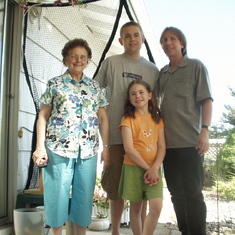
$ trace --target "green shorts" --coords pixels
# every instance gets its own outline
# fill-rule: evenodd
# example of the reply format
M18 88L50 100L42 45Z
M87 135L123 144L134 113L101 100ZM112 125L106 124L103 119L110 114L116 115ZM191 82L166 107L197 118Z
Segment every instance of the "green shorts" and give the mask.
M149 186L150 185L144 183L144 181L143 177L146 170L138 166L124 164L122 168L122 172L119 187L119 196L126 200L129 200L133 202L138 202L144 200L148 200L154 198L163 198L163 184L162 179L161 170L159 170L160 181L157 185Z
M118 195L118 190L119 184L122 168L124 157L125 152L122 144L118 145L112 145L111 144L109 153L110 157L110 164L107 168L103 170L101 178L101 183L103 188L107 193L107 197L112 200L116 200L121 199Z

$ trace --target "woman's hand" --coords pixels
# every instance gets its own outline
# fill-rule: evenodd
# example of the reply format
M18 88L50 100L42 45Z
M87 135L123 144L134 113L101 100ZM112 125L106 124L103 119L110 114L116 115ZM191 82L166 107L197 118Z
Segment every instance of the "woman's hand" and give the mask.
M41 161L48 161L48 158L47 153L45 148L37 148L34 152L32 158L34 162L35 165L38 166L39 166Z

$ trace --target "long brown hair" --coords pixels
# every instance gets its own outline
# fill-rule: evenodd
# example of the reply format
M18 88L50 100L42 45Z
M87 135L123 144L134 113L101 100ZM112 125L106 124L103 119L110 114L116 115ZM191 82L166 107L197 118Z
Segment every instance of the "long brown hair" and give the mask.
M131 103L129 98L130 94L129 93L130 89L133 85L138 84L143 85L149 93L152 93L152 97L148 102L148 110L151 115L152 118L155 123L158 124L162 118L162 116L159 106L158 108L158 103L156 97L155 92L151 90L151 88L149 84L142 80L133 80L129 85L127 91L127 98L125 102L124 109L124 116L127 117L135 118L135 108Z

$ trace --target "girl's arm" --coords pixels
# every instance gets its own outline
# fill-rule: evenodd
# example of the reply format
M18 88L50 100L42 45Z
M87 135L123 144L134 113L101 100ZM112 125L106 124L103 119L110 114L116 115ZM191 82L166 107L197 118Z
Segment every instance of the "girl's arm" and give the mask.
M154 163L150 169L146 171L146 172L144 175L145 183L149 184L150 186L158 183L160 179L158 172L164 159L166 151L166 145L165 141L164 128L162 128L159 133L157 148L157 154L156 159Z
M42 104L41 109L39 113L37 122L36 126L37 130L37 138L36 149L33 154L32 158L33 158L35 164L38 165L41 159L44 158L47 160L48 160L48 158L45 147L45 143L46 125L48 120L51 115L52 107L53 106L50 106Z
M144 160L137 150L134 148L133 143L133 139L132 132L130 128L126 126L122 126L122 136L124 148L126 153L131 160L136 164L142 168L146 170L150 169L150 167Z
M99 108L98 113L99 125L99 129L103 144L103 150L101 154L101 162L104 161L104 163L103 167L106 168L109 164L110 160L109 155L109 126L108 119L107 115L106 110L103 106L102 108Z

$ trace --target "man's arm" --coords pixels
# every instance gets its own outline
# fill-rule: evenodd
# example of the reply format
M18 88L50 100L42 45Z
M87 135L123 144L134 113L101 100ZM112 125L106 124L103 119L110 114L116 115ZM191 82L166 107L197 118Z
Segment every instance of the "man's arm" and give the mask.
M196 148L197 149L199 154L202 155L209 149L209 130L206 128L201 128L201 131L197 139ZM202 125L209 126L211 125L212 111L212 99L210 98L203 100L202 105Z

